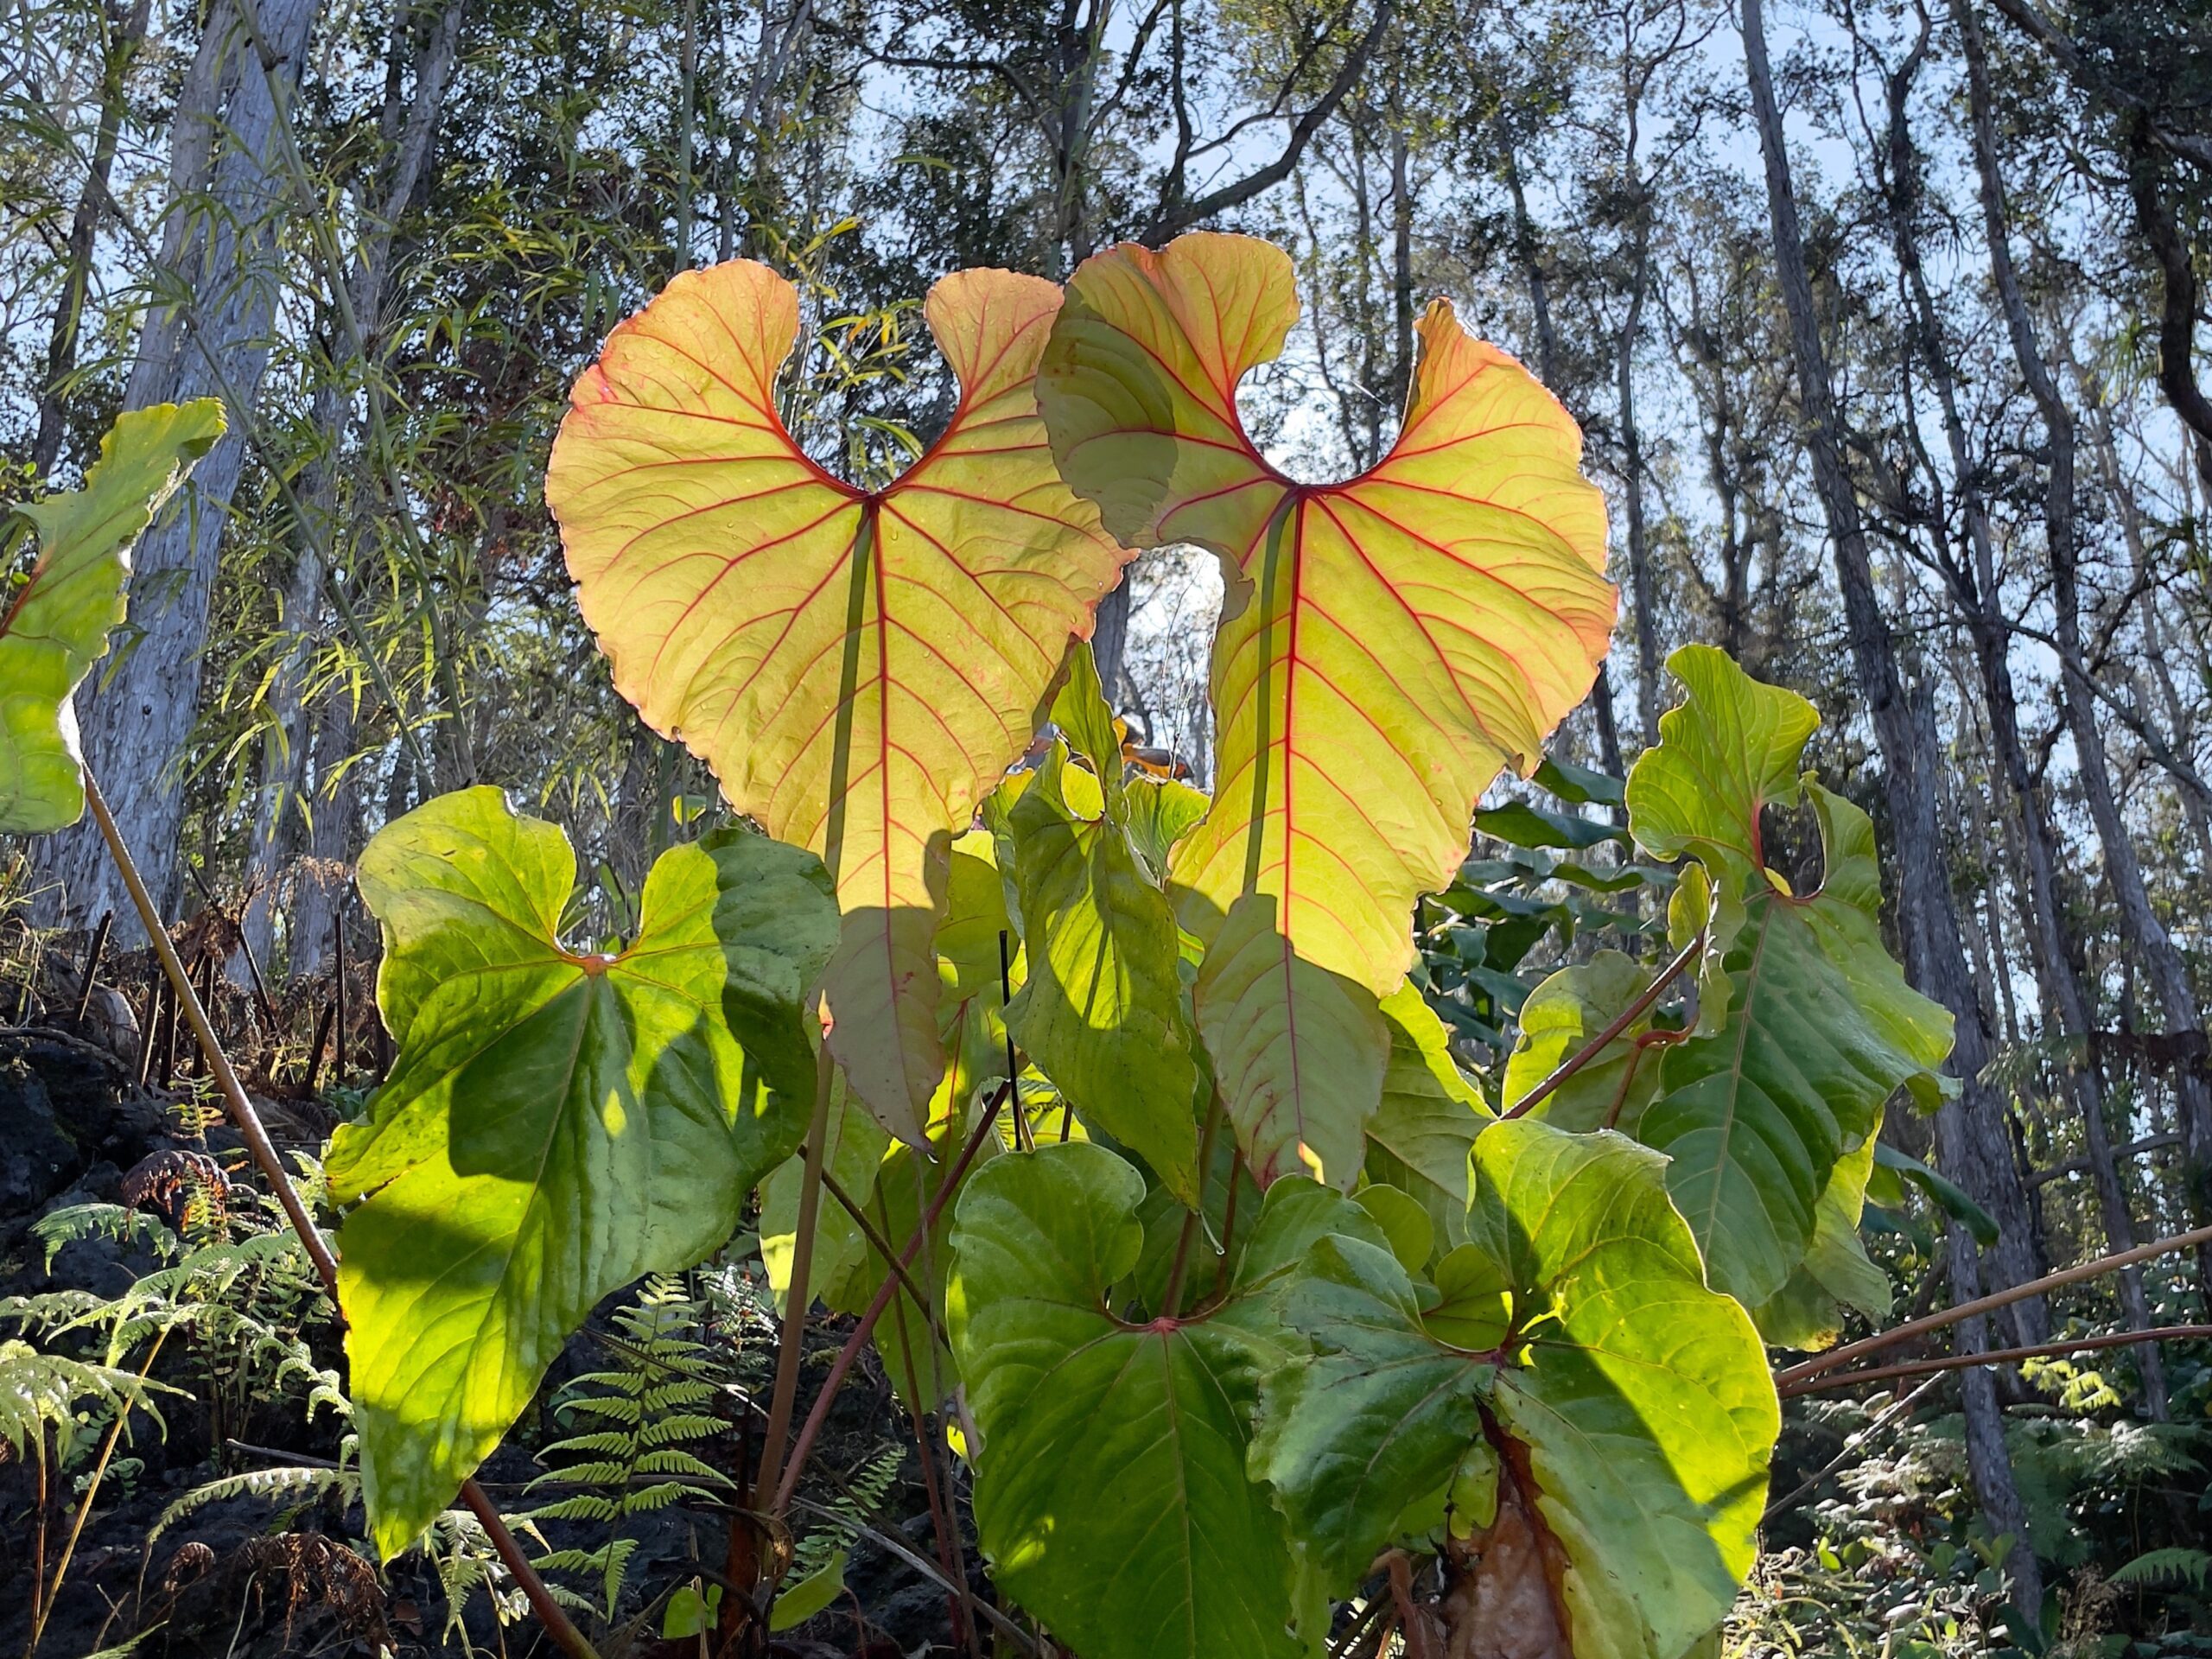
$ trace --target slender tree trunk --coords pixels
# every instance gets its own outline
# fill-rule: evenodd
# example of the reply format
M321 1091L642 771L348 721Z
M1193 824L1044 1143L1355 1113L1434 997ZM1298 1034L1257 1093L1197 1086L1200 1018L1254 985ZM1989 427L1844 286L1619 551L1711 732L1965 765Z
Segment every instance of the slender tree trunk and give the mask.
M330 363L315 392L313 423L325 449L302 480L301 502L319 531L302 535L285 593L283 621L293 639L269 691L274 731L264 746L248 865L249 901L241 923L245 943L262 964L270 964L284 860L308 757L309 733L302 709L306 672L319 629L325 572L318 548L336 544L343 533L337 508L340 464L359 379L379 372L378 364L346 359ZM448 0L425 30L421 16L404 10L393 21L381 134L387 153L362 208L363 229L348 281L351 308L372 353L383 334L380 321L395 231L424 176L456 59L465 0ZM410 98L401 91L410 59L413 60L414 87Z
M43 481L58 459L66 433L67 407L62 384L75 365L83 313L88 296L96 238L105 208L125 105L125 78L149 25L150 0L133 0L126 15L109 6L100 112L89 166L90 178L75 209L67 246L63 291L58 302L48 346L44 387L41 393L30 460L33 478Z
M1565 403L1560 344L1533 218L1529 208L1516 149L1503 120L1495 128L1514 213L1514 253L1529 302L1535 328L1539 377L1546 387ZM1592 688L1592 708L1604 770L1616 777L1625 776L1625 762L1619 738L1616 707L1608 664L1601 664Z
M1634 267L1629 306L1616 345L1616 377L1620 434L1626 536L1636 624L1638 670L1638 713L1645 747L1657 746L1661 655L1646 518L1643 441L1636 405L1635 363L1649 282L1651 259L1649 206L1639 185L1632 183L1637 216Z
M1939 1154L1947 1170L1994 1209L2001 1227L2024 1243L2026 1203L2004 1137L2001 1104L1981 1077L1989 1046L1967 971L1928 780L1934 758L1905 696L1889 626L1880 612L1857 496L1845 464L1842 423L1836 407L1804 253L1782 119L1769 67L1761 0L1740 0L1748 84L1759 134L1779 286L1786 310L1815 480L1830 531L1854 668L1884 758L1885 783L1897 845L1901 929L1914 982L1952 1013L1957 1031L1951 1065L1961 1089L1938 1115ZM1971 1472L1979 1501L1994 1529L2016 1539L2009 1560L2018 1605L2032 1616L2042 1604L2040 1568L2025 1541L2024 1515L2005 1450L1993 1381L1983 1368L1973 1368L1962 1381ZM1965 1300L1980 1290L1979 1262L1955 1230L1949 1265L1953 1294Z
M232 429L197 466L190 488L137 544L130 623L138 634L108 677L88 681L76 699L85 753L158 905L172 916L181 898L185 753L198 712L202 652L227 506L245 459L245 431L267 362L282 270L273 231L284 209L283 188L274 175L276 109L269 78L295 76L317 9L310 0L267 0L259 16L274 61L264 73L233 0L215 0L177 102L156 304L146 318L124 401L126 409L210 395L231 401ZM113 911L119 936L140 938L134 911L95 830L86 822L45 843L46 873L59 885L61 919L77 925Z
M2091 689L2083 674L2075 494L2076 427L2044 352L2012 261L1986 48L1972 0L1952 0L1967 66L1974 156L1993 281L2014 356L2045 429L2048 448L2045 530L2053 580L2053 603L2060 645L2062 703L2076 753L2077 771L2120 918L2122 935L2146 970L2170 1034L2202 1033L2202 1018L2181 957L2156 913L2118 802ZM2212 1094L2201 1074L2184 1067L2177 1075L2189 1161L2193 1167L2212 1144ZM2133 1228L2118 1172L2098 1173L2113 1250L2133 1248ZM2135 1350L2154 1421L2168 1417L2162 1355L2154 1343ZM2122 1277L2123 1300L2133 1328L2147 1329L2151 1321L2138 1269L2129 1269ZM2192 1210L2201 1197L2191 1182ZM2110 1230L2116 1221L2128 1236Z

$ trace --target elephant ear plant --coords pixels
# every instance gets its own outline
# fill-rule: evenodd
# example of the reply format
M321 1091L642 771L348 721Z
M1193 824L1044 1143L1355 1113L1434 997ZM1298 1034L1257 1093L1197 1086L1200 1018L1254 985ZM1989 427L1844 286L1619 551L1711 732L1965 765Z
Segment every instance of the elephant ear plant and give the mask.
M1456 878L1482 798L1507 768L1526 776L1595 677L1616 619L1602 498L1580 474L1580 432L1541 385L1433 303L1395 448L1362 477L1325 486L1287 479L1245 433L1238 385L1281 350L1297 312L1290 258L1263 241L1205 234L1096 255L1060 288L996 270L944 278L925 312L959 395L943 434L900 478L863 489L810 461L776 412L799 306L782 277L747 261L684 274L615 334L576 383L545 484L585 616L645 721L707 761L742 823L668 850L651 873L633 939L610 952L563 937L576 861L564 836L483 788L436 799L382 830L359 861L360 891L385 930L379 1001L399 1057L369 1110L331 1149L342 1293L370 1524L387 1554L415 1540L510 1428L594 1304L640 1274L684 1268L753 1226L786 1314L753 1489L732 1524L758 1529L771 1596L782 1523L832 1399L868 1342L917 1413L946 1406L996 1591L1083 1659L1318 1654L1354 1597L1441 1652L1675 1659L1708 1640L1751 1566L1780 1414L1764 1346L1832 1344L1846 1308L1887 1304L1855 1232L1885 1105L1939 1099L1950 1029L1882 950L1871 823L1800 768L1813 710L1702 647L1672 660L1685 696L1626 783L1626 835L1652 860L1679 862L1662 964L1603 951L1536 988L1500 1078L1464 1074L1417 968L1415 907ZM1136 550L1179 543L1214 553L1227 588L1211 668L1219 763L1211 797L1129 762L1087 648L1096 607ZM801 1335L816 1300L858 1317L799 1421ZM1817 823L1824 873L1802 892L1772 862L1763 837L1789 811Z

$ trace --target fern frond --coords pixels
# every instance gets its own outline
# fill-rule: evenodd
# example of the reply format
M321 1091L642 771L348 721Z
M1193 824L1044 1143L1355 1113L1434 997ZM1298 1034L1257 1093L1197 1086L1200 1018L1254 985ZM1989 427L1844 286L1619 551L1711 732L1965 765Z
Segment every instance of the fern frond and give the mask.
M148 1551L170 1526L209 1503L245 1497L297 1497L311 1499L334 1491L342 1493L348 1503L359 1497L359 1480L358 1470L286 1465L249 1471L210 1481L181 1496L164 1510L149 1533L144 1546Z
M166 1425L150 1398L155 1393L180 1394L181 1390L145 1380L128 1370L41 1352L17 1338L0 1341L0 1440L8 1443L19 1459L24 1457L30 1442L48 1427L67 1430L74 1425L77 1402L93 1399L120 1415L137 1407L149 1412L165 1434Z
M2188 1548L2166 1548L2150 1551L2136 1557L2110 1574L2108 1583L2162 1588L2183 1586L2202 1592L2212 1580L2212 1553Z

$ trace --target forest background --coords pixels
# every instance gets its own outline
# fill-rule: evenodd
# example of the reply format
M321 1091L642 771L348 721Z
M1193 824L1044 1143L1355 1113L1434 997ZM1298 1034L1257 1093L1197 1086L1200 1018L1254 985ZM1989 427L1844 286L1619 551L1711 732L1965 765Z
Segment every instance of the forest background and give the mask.
M1757 676L1792 686L1824 717L1809 760L1877 818L1894 935L1915 983L1959 1014L1960 1098L1931 1122L1897 1112L1887 1135L1930 1159L1997 1223L1996 1243L1963 1262L1905 1223L1882 1247L1902 1303L1964 1296L2203 1223L2212 1127L2212 401L2198 384L2201 279L2212 252L2212 23L2200 6L1840 0L1764 13L1762 0L12 0L0 15L0 505L67 487L118 411L157 401L220 398L230 432L138 552L131 618L111 659L78 696L86 753L158 899L262 1006L271 1076L304 1062L348 931L365 957L374 933L346 879L383 823L445 791L495 782L563 823L611 930L632 906L645 870L715 811L699 763L647 729L613 690L570 589L539 482L573 378L615 325L677 270L738 255L766 260L802 291L802 337L785 414L818 460L862 482L880 481L926 445L950 409L918 296L948 270L995 265L1060 278L1119 238L1251 231L1294 251L1307 309L1281 361L1245 390L1255 434L1296 476L1338 477L1378 459L1391 443L1413 361L1414 321L1432 294L1450 294L1471 327L1522 357L1584 425L1586 467L1605 487L1623 617L1593 701L1565 728L1554 753L1620 777L1670 701L1661 664L1673 646L1721 645ZM1974 1497L1956 1395L1936 1391L1846 1443L1853 1407L1803 1425L1805 1473L1842 1447L1859 1483L1821 1490L1825 1518L1800 1519L1789 1571L1878 1633L1885 1607L1851 1572L1878 1559L1912 1587L1926 1640L1973 1642L2024 1528L2054 1586L2052 1632L2183 1643L2205 1613L2204 1344L2111 1351L2005 1374L2006 1452L1984 1450ZM1204 784L1211 772L1205 665L1221 588L1211 556L1147 554L1100 612L1096 657L1109 697L1157 759ZM143 942L90 825L0 856L21 1017L41 983L38 940L82 938L106 916L123 954ZM2203 1256L2036 1301L1997 1335L2036 1342L2202 1317ZM1519 961L1486 969L1479 949L1460 994L1460 1058L1494 1062ZM1529 969L1573 957L1571 926L1555 929ZM2013 1496L1991 1505L1989 1457L2010 1462Z

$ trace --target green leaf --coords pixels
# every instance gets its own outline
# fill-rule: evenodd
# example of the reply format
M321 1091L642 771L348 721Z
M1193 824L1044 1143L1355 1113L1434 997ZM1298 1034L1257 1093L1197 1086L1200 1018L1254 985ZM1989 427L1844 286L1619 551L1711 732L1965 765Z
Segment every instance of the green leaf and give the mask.
M1507 1062L1502 1098L1510 1109L1612 1023L1649 984L1649 971L1621 951L1597 951L1588 962L1558 970L1537 985L1521 1007L1517 1041ZM1580 1132L1613 1126L1633 1135L1658 1080L1660 1066L1637 1047L1637 1039L1652 1027L1649 1011L1633 1020L1533 1109L1536 1115L1560 1128Z
M1880 1122L1878 1114L1875 1129L1857 1150L1838 1160L1815 1207L1815 1233L1806 1255L1781 1291L1753 1311L1755 1321L1768 1343L1812 1351L1830 1347L1841 1335L1844 1307L1854 1308L1877 1322L1887 1315L1892 1304L1892 1288L1887 1274L1867 1257L1858 1228L1877 1149Z
M1125 768L1122 758L1122 733L1106 699L1089 641L1078 639L1071 643L1062 682L1053 698L1051 716L1070 750L1082 757L1103 787L1106 810L1116 811Z
M1489 1128L1477 1144L1473 1241L1448 1257L1439 1274L1443 1300L1424 1316L1414 1283L1388 1252L1340 1238L1324 1241L1284 1303L1288 1319L1316 1342L1317 1356L1268 1378L1253 1461L1277 1487L1294 1527L1337 1586L1348 1587L1427 1497L1465 1479L1472 1503L1486 1474L1498 1508L1466 1517L1474 1526L1522 1525L1546 1532L1563 1556L1556 1613L1576 1655L1670 1659L1721 1620L1750 1565L1779 1412L1755 1332L1738 1306L1705 1287L1694 1244L1666 1198L1658 1159L1616 1135L1574 1135L1524 1119ZM1540 1606L1555 1592L1538 1550L1516 1554L1497 1533L1473 1552L1497 1599L1533 1595ZM1465 1454L1491 1431L1516 1450L1501 1469L1466 1469Z
M1206 795L1179 780L1139 775L1127 780L1122 804L1125 828L1131 842L1154 881L1164 880L1173 847L1205 816L1209 804Z
M1497 1357L1464 1352L1439 1341L1423 1329L1413 1281L1390 1252L1332 1236L1315 1247L1310 1274L1285 1299L1286 1317L1323 1351L1275 1373L1263 1385L1260 1432L1255 1439L1251 1467L1277 1488L1290 1521L1333 1593L1347 1592L1395 1534L1400 1516L1433 1489L1448 1481L1462 1453L1481 1434L1480 1400Z
M1875 1154L1876 1165L1919 1185L1946 1213L1964 1224L1982 1249L1993 1248L2001 1234L1998 1222L1963 1189L1923 1162L1886 1143L1877 1143Z
M1370 1180L1398 1188L1420 1200L1430 1219L1436 1240L1447 1246L1464 1241L1469 1189L1469 1154L1477 1135L1494 1117L1473 1084L1459 1071L1450 1052L1448 1033L1410 980L1380 1005L1390 1035L1390 1048L1380 1104L1367 1126L1365 1173Z
M164 404L124 412L102 440L99 457L86 472L83 489L18 509L34 524L41 550L25 584L10 597L0 583L0 834L41 834L73 824L85 810L82 766L73 697L75 688L107 650L109 631L124 621L131 547L194 465L222 436L226 421L217 400L201 399L183 405Z
M1662 743L1641 756L1627 786L1631 828L1640 845L1661 857L1688 853L1700 861L1713 897L1700 900L1700 880L1683 881L1671 931L1681 939L1711 910L1730 918L1713 934L1721 958L1702 976L1698 1031L1665 1052L1657 1095L1633 1124L1636 1137L1669 1155L1668 1185L1705 1253L1712 1284L1757 1308L1782 1291L1815 1241L1817 1205L1840 1160L1871 1136L1887 1097L1904 1086L1932 1105L1944 1088L1937 1071L1951 1048L1950 1015L1910 988L1882 943L1872 824L1863 811L1795 771L1817 718L1801 697L1752 680L1719 652L1684 646L1669 661L1689 696L1662 720ZM1800 897L1763 863L1762 810L1810 803L1821 829L1824 875L1818 892Z
M1685 702L1660 717L1662 743L1640 755L1627 782L1625 795L1635 842L1656 858L1696 857L1719 876L1724 869L1740 884L1750 884L1764 868L1759 812L1768 804L1795 804L1799 798L1798 766L1805 745L1820 723L1812 704L1790 691L1755 681L1722 652L1708 645L1684 645L1669 656L1668 670L1686 690Z
M1192 995L1197 1020L1237 1140L1263 1188L1285 1173L1306 1173L1347 1190L1360 1170L1365 1127L1379 1107L1391 1039L1376 999L1362 986L1302 957L1275 926L1276 898L1256 893L1236 900L1209 944Z
M1471 1242L1503 1267L1526 1349L1497 1373L1493 1407L1503 1431L1526 1446L1537 1513L1567 1554L1564 1601L1578 1659L1677 1656L1722 1619L1752 1561L1780 1410L1756 1333L1739 1305L1707 1288L1694 1241L1668 1199L1659 1158L1616 1135L1571 1135L1541 1123L1517 1119L1487 1131L1476 1147L1477 1198L1470 1220Z
M1626 842L1627 833L1615 826L1577 816L1546 810L1518 800L1477 811L1473 824L1478 832L1517 846L1530 848L1562 848L1580 851L1610 842Z
M1618 806L1625 800L1624 779L1548 755L1532 776L1533 781L1560 798L1576 804L1597 804Z
M352 1205L337 1241L365 1497L377 1546L389 1558L432 1521L529 1402L552 1357L601 1297L648 1271L679 1271L720 1246L737 1227L749 1189L798 1144L814 1082L806 998L836 939L836 914L826 874L811 854L736 830L665 852L647 877L639 938L618 957L571 952L557 937L558 919L575 880L575 855L557 827L512 815L499 790L480 787L439 798L379 831L359 861L360 890L385 929L378 1001L400 1053L367 1122L340 1128L327 1166L334 1199Z
M844 1573L848 1560L847 1551L838 1550L817 1570L779 1591L770 1611L769 1624L772 1633L791 1630L830 1607L844 1591Z
M1126 1325L1108 1307L1108 1291L1135 1267L1141 1242L1135 1215L1145 1190L1137 1170L1102 1147L1076 1143L998 1159L972 1176L958 1201L948 1306L951 1339L983 1445L976 1491L976 1524L996 1582L1084 1659L1213 1659L1222 1655L1292 1659L1305 1649L1291 1634L1294 1556L1279 1514L1246 1473L1250 1417L1260 1376L1291 1353L1295 1339L1273 1314L1269 1296L1303 1268L1321 1236L1346 1230L1377 1249L1381 1239L1355 1205L1305 1180L1279 1182L1243 1254L1229 1304L1204 1318Z
M1198 1203L1197 1068L1179 970L1179 931L1166 897L1145 876L1112 810L1093 818L1078 816L1065 797L1062 781L1071 773L1065 746L1056 744L1036 779L1011 810L1029 975L1009 1014L1021 1047L1080 1113L1138 1154L1186 1205Z

